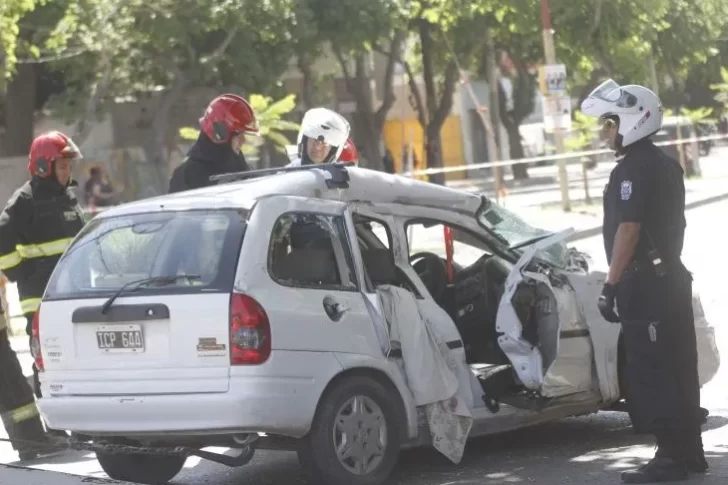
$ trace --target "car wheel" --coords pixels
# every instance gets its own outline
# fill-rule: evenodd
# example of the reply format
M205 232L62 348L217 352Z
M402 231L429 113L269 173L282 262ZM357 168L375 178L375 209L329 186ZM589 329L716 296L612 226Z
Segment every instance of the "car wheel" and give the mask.
M301 442L298 454L300 463L318 484L327 485L379 485L388 478L397 462L401 443L400 425L405 421L399 405L400 399L377 381L367 377L351 377L343 381L323 397L320 403L310 432Z
M96 457L101 467L110 478L116 480L134 482L147 485L162 485L167 483L181 471L186 461L186 457L137 454L110 454L96 451Z

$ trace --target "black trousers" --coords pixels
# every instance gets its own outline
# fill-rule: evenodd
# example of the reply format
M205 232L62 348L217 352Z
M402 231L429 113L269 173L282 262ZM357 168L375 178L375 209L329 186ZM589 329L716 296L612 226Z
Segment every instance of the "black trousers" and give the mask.
M626 272L619 284L617 296L617 306L622 322L626 363L625 372L629 413L635 432L642 434L655 434L659 445L672 448L679 454L680 446L688 448L690 443L700 443L702 417L700 407L700 395L697 348L692 301L692 277L682 264L669 267L667 276L657 277L651 268L632 268Z
M33 448L32 442L45 441L45 435L44 428L37 409L32 391L24 375L16 354L9 344L7 328L0 331L0 415L14 449L20 451Z

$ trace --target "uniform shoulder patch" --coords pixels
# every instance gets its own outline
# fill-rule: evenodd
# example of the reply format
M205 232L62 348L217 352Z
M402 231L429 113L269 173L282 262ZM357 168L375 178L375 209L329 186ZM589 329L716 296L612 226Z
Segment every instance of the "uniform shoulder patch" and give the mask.
M621 199L626 201L630 199L632 194L632 182L629 180L624 180L621 184L620 191Z

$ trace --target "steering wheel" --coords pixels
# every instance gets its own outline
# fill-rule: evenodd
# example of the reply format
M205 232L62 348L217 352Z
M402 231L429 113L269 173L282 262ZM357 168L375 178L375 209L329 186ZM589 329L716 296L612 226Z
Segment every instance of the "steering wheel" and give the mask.
M410 264L420 277L435 301L440 301L444 295L447 287L447 269L446 264L441 257L434 253L430 252L420 252L414 254L409 257Z

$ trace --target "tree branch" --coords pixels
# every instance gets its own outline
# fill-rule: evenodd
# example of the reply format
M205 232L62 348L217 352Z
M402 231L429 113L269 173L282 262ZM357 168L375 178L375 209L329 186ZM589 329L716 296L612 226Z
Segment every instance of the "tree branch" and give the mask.
M453 98L455 90L455 85L459 76L458 64L452 59L447 66L440 100L431 122L437 124L442 125L450 112L451 112L453 104Z
M75 125L73 139L78 145L82 144L91 132L91 125L90 121L94 119L101 99L105 96L111 81L113 70L108 53L103 52L99 68L103 73L101 78L92 86L91 94L87 100L85 114Z
M332 44L332 49L341 67L345 82L350 93L354 94L356 90L353 81L352 76L348 68L347 61L343 54L338 46Z
M593 37L599 27L601 21L602 9L604 0L595 0L596 4L594 12L594 16L590 30L587 37Z
M414 107L417 112L418 120L423 129L426 129L427 125L427 117L420 90L416 82L412 69L408 62L404 61L403 64L408 77L408 85L415 101L415 105Z
M240 28L236 27L229 31L223 42L209 55L204 57L199 61L202 65L206 64L216 60L220 57L224 55L227 50L237 34Z
M423 74L423 79L425 87L425 94L427 102L428 118L432 121L432 117L436 111L435 107L437 103L437 96L435 84L435 72L433 62L434 49L431 29L431 25L426 19L420 19L418 23L422 54Z
M375 123L377 128L381 128L384 124L388 113L396 101L393 85L395 66L400 57L400 50L405 37L405 32L401 30L397 30L394 34L387 59L387 63L384 78L382 82L384 89L382 103L375 114Z

